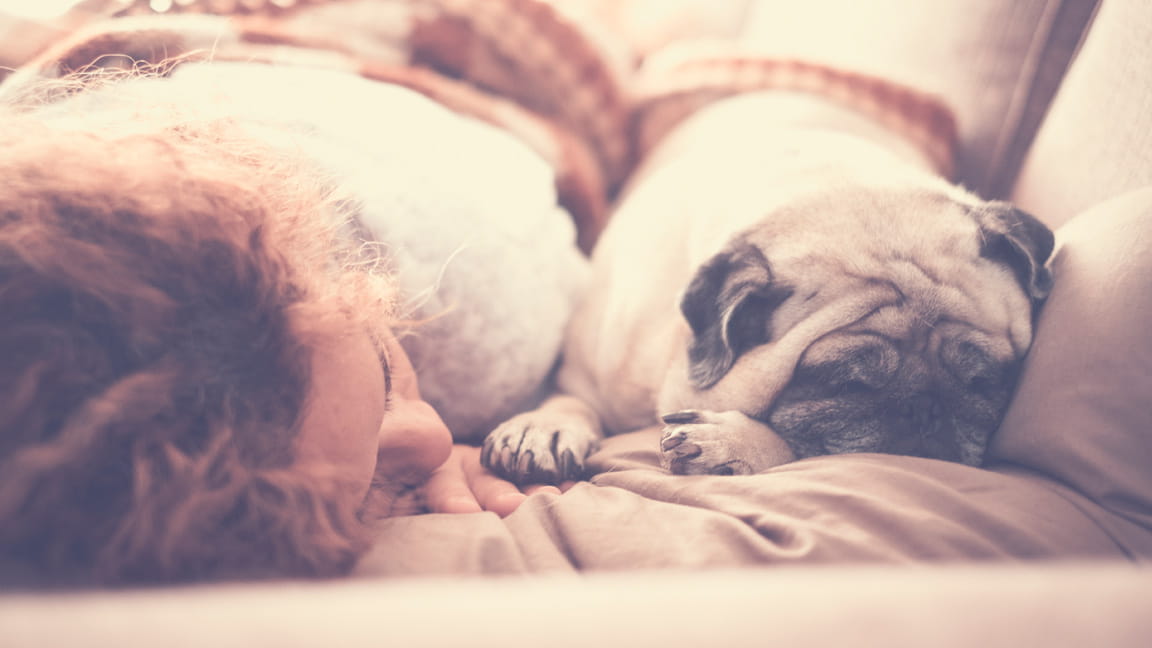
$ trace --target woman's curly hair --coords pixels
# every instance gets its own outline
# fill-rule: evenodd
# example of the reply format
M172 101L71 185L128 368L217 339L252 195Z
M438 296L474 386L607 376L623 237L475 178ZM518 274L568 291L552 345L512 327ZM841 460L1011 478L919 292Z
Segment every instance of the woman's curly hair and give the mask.
M84 128L52 124L21 109L0 114L0 569L42 582L121 584L271 576L323 576L344 573L367 546L358 512L334 495L342 485L331 475L313 474L293 466L293 444L309 401L311 352L337 321L378 331L391 316L392 286L372 264L348 263L358 252L343 250L338 211L322 180L299 161L247 141L225 119L196 123L174 116L151 128Z

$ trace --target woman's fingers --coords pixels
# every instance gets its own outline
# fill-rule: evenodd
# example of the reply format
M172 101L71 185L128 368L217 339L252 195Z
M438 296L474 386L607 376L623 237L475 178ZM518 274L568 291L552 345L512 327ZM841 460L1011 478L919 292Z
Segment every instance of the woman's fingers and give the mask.
M463 472L472 492L481 506L486 510L494 512L503 517L513 512L527 496L521 489L514 484L491 473L480 463L480 448L468 446L458 446Z
M459 451L463 446L455 445L448 459L436 470L426 483L424 488L428 506L435 513L471 513L484 510L472 490L465 475L461 462Z
M541 484L534 484L523 487L523 491L526 495L530 495L538 493L547 493L559 495L563 491L558 487L553 485Z

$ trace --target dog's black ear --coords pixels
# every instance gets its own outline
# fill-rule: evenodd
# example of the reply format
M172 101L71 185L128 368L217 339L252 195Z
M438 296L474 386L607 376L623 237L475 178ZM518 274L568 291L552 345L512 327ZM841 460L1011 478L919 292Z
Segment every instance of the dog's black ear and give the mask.
M746 243L739 243L717 254L700 268L681 299L681 310L694 334L688 349L690 382L698 389L708 388L720 380L744 351L770 340L769 322L773 311L792 293L791 289L774 284L769 264L759 247Z
M1032 215L1003 202L992 202L977 211L975 215L980 226L982 239L980 252L983 257L1003 262L1012 268L1025 291L1035 302L1044 299L1051 289L1052 278L1046 264L1054 248L1054 236L1052 230Z

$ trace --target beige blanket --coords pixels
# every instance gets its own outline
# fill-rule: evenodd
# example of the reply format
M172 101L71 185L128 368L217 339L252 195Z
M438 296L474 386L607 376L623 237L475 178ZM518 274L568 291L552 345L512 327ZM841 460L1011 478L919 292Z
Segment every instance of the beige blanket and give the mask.
M827 563L903 563L927 561L1125 558L1130 552L1091 518L1099 508L1071 490L1014 470L991 471L927 459L866 454L821 457L788 464L755 476L672 476L658 468L656 429L610 438L592 462L603 473L559 496L539 495L529 498L516 513L503 520L489 513L462 516L430 515L395 518L381 523L377 545L355 571L358 576L494 574ZM1152 551L1146 531L1143 552Z

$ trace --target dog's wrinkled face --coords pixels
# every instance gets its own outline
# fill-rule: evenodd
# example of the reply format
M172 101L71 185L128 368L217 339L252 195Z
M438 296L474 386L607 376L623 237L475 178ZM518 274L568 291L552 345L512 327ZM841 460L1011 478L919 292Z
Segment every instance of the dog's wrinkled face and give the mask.
M713 409L736 409L771 426L799 457L849 452L888 452L980 464L990 435L1004 414L1031 337L1032 309L1047 294L1050 278L1044 265L1053 247L1052 233L1036 219L1003 203L965 202L930 192L881 192L849 189L771 214L760 224L736 237L727 247L700 268L680 306L692 332L687 359L691 406Z

